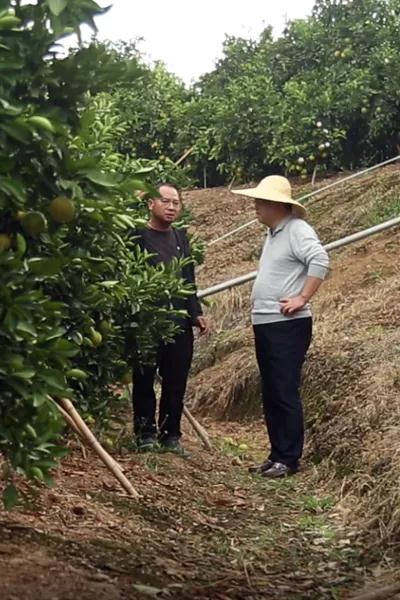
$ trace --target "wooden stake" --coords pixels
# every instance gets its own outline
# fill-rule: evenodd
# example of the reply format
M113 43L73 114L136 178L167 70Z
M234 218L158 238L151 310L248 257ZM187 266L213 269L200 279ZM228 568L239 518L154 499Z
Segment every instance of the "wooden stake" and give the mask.
M311 185L314 186L315 184L316 176L318 168L318 164L316 164L313 171Z
M66 398L59 399L58 407L63 409L61 412L73 429L77 429L81 438L92 448L106 466L117 479L125 490L131 497L137 498L141 497L122 472L122 470L118 463L111 457L101 445L78 413L70 400ZM65 412L68 416L68 420L66 417Z
M63 407L55 401L49 396L49 398L61 413L67 423L78 437L81 442L83 438L83 434L78 425L69 414L65 411ZM110 458L119 469L123 472L122 467L110 455ZM82 453L85 459L87 458L86 453L84 446L81 445Z
M177 166L182 162L192 153L195 148L195 146L192 146L192 147L185 151L183 155L175 162L176 167Z
M61 406L56 403L55 403L57 407L63 416L68 425L71 427L77 437L84 460L87 460L87 454L86 449L83 443L82 442L82 437L79 429L75 423L69 415L64 410Z
M77 425L67 412L64 410L62 406L57 403L57 402L53 401L64 418L64 419L74 432L77 435L81 438L81 433Z
M197 434L206 449L211 450L212 446L210 439L206 431L202 426L195 418L185 406L183 412L183 413Z
M228 191L231 191L232 188L236 179L236 175L234 175L228 186Z
M207 169L205 165L203 168L203 187L204 189L207 188Z

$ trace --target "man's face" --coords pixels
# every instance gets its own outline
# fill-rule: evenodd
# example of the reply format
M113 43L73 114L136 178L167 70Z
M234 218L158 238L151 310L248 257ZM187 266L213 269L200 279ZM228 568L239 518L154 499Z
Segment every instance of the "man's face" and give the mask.
M280 204L272 201L266 200L255 199L255 208L257 217L260 222L265 225L270 226L279 218L282 212L282 208Z
M172 187L163 185L159 189L160 197L149 200L149 208L153 216L162 222L167 223L172 223L177 220L181 212L182 206L178 191Z

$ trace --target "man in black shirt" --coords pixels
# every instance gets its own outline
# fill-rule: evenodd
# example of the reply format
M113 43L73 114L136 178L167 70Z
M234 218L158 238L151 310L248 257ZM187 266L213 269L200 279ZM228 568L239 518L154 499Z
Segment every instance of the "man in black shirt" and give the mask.
M153 450L158 442L166 449L185 454L180 442L181 433L180 426L185 391L193 354L193 326L198 327L202 335L208 332L208 323L202 313L202 309L196 294L194 266L190 263L182 268L182 278L194 286L194 294L186 298L173 299L173 307L178 310L186 310L188 316L175 319L180 329L172 343L162 343L158 348L155 362L151 365L142 365L135 368L133 379L133 394L134 430L139 450L146 451ZM178 190L173 185L163 184L158 189L160 196L149 200L150 219L147 227L135 233L137 243L154 256L149 261L154 265L161 263L168 264L173 258L190 257L190 248L186 233L172 226L182 211L182 201ZM162 385L158 424L158 433L155 419L156 407L156 398L154 390L154 382L157 369L162 379Z

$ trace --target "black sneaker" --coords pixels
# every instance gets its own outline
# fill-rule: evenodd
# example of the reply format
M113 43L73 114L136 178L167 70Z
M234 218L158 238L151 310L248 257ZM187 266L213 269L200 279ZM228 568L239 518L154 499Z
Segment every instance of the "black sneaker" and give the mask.
M149 435L150 436L145 436L137 439L136 444L137 442L137 448L138 452L143 452L141 453L150 452L154 450L155 450L158 444L157 436L153 436Z
M271 468L274 464L272 460L268 459L263 463L258 465L253 465L249 467L248 471L252 474L261 474L265 471Z
M181 444L180 439L176 437L167 437L160 440L160 444L162 449L167 452L172 452L184 458L190 458L190 453L184 449L184 448Z
M286 465L278 462L274 462L269 469L266 470L261 473L261 476L267 478L283 478L295 474L297 470Z

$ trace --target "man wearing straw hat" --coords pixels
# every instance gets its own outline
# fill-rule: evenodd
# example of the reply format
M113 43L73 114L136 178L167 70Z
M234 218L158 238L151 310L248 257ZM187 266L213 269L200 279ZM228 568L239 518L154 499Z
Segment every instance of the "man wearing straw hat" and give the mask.
M235 190L234 193L254 199L258 220L269 228L251 297L252 315L257 360L262 380L262 396L265 419L271 446L270 453L265 462L250 468L250 472L269 478L285 477L298 471L303 448L304 436L303 410L299 390L302 366L312 338L312 318L309 302L319 288L327 273L329 265L329 258L312 227L305 220L305 208L292 198L290 182L286 178L274 175L264 178L255 188Z

